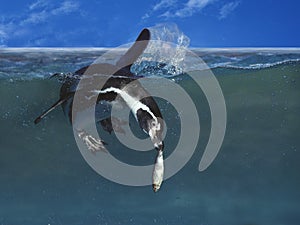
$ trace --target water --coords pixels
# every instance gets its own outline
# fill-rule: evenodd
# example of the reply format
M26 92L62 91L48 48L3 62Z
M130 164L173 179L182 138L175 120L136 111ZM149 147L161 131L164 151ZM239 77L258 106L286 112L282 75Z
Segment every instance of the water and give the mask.
M157 193L153 193L150 186L138 187L124 186L105 179L91 169L81 155L77 147L70 124L60 108L54 111L38 125L33 124L34 119L58 98L61 83L55 79L48 79L51 74L57 72L72 72L92 62L108 49L0 49L0 94L1 98L0 111L0 147L0 225L37 224L164 224L175 225L179 224L248 225L283 224L298 225L300 221L300 163L300 143L299 138L300 116L300 49L193 49L193 52L202 57L211 68L220 84L225 98L227 110L227 130L221 150L212 165L203 172L198 172L198 166L209 137L210 123L210 112L204 95L190 78L185 74L167 77L186 89L194 101L199 112L201 127L200 141L192 158L180 172L163 183L161 190ZM127 160L128 154L135 155L133 164L153 163L154 152L129 152L122 149L114 149L114 154L121 159ZM162 108L170 123L176 124L178 119L172 111ZM177 140L169 140L169 147ZM177 131L174 127L173 133L175 139Z

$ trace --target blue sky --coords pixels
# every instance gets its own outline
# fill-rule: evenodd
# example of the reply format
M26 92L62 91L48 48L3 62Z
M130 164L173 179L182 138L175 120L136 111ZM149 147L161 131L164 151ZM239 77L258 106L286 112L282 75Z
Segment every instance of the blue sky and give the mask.
M300 15L300 1L296 0L278 1L280 0L151 0L145 1L139 0L25 0L0 0L0 47L114 47L134 40L136 36L142 28L162 23L174 22L190 38L192 47L300 47L300 31L299 27Z

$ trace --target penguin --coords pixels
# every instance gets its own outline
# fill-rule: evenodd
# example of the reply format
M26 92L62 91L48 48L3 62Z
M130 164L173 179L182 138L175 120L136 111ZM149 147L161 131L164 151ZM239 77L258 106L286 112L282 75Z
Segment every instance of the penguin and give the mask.
M125 102L133 114L141 129L147 134L148 134L155 148L158 152L162 152L164 148L163 135L164 124L161 112L156 102L142 86L138 80L143 76L137 76L130 71L131 66L144 51L146 48L150 39L150 31L147 29L143 29L134 43L123 56L119 59L115 65L105 63L93 64L84 67L76 71L66 78L61 87L60 92L60 98L50 107L34 120L34 123L37 124L49 113L58 106L61 105L65 114L69 117L70 122L72 123L72 109L73 99L79 83L80 79L90 79L90 83L103 77L106 81L100 90L94 90L93 94L97 94L97 104L105 102L109 104L112 104L117 101L121 101ZM107 118L99 121L104 130L110 133L114 130L112 124L112 118ZM107 74L112 75L108 78L100 74ZM83 135L82 130L79 133L81 138ZM59 76L58 72L51 77ZM88 143L96 143L92 140ZM102 144L106 144L104 141Z

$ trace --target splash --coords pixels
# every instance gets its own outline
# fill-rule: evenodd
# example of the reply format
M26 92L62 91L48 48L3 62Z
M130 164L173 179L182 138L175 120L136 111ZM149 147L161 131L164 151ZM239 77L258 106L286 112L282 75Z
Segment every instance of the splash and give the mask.
M153 75L166 77L171 76L182 74L184 70L184 61L186 54L186 50L189 46L190 40L184 33L179 30L176 24L159 24L155 26L148 28L151 32L151 40L146 50L138 59L134 64L131 69L133 73L140 75L147 76L153 76Z

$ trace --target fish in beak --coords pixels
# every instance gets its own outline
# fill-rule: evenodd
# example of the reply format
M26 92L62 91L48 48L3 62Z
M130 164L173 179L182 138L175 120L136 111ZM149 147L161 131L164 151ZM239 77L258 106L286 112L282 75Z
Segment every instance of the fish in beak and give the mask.
M153 186L153 191L156 192L160 189L161 186L163 181L164 171L164 165L163 152L162 150L158 150L158 151L155 164L154 166L153 175L153 181L152 188Z

